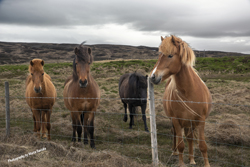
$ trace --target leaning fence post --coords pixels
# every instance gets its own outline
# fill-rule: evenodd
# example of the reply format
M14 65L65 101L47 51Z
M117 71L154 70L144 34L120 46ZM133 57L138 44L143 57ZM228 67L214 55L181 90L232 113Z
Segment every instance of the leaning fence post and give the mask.
M150 124L151 140L152 156L153 165L156 166L158 165L158 151L157 140L156 123L155 111L154 96L154 90L152 82L151 84L149 77L148 80L148 91L149 103L150 119Z
M5 102L6 116L6 136L9 137L10 133L10 112L9 97L9 83L7 82L5 82Z

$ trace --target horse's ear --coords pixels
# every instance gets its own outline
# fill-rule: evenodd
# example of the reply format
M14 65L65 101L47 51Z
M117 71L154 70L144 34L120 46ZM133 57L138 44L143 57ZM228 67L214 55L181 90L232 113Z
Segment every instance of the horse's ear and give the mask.
M74 53L77 55L79 53L79 49L77 47L74 49Z
M34 64L31 59L30 64L32 67Z
M44 61L42 59L41 64L43 67L44 65Z
M161 41L165 40L164 39L161 35Z
M90 56L91 52L91 48L88 48L88 53Z
M171 38L172 43L176 46L178 46L179 41L178 40L174 35L171 35L172 39Z

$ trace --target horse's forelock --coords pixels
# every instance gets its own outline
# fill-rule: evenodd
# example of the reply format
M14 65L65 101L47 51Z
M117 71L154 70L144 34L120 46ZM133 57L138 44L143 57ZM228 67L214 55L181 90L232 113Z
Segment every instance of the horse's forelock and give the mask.
M79 50L78 54L76 54L76 55L78 59L88 63L88 62L92 63L93 61L93 57L91 53L89 55L88 50L89 48L83 45L80 45L78 50Z
M181 59L182 64L193 67L195 64L195 55L193 51L187 43L180 38L173 35L169 36L171 37L166 37L162 42L161 46L160 47L160 51L164 53L165 52L168 50L170 53L174 53L179 50L179 52Z

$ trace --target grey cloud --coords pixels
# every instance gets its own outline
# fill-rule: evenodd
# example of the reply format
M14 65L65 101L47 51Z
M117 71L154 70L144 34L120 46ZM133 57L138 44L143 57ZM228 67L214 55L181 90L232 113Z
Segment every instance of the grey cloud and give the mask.
M203 11L198 7L191 4L175 3L160 1L119 1L111 0L107 1L42 1L24 0L20 1L14 0L9 0L7 1L3 1L0 5L0 23L9 24L40 26L59 26L70 27L78 25L101 25L110 23L119 24L130 24L134 29L142 31L163 31L181 35L189 35L199 37L233 36L250 36L249 28L250 30L250 12L245 11L245 14L240 15L240 9L231 11L236 13L232 13L232 16L226 16L228 11L223 12L211 11L207 10ZM239 16L235 17L234 14L238 14Z

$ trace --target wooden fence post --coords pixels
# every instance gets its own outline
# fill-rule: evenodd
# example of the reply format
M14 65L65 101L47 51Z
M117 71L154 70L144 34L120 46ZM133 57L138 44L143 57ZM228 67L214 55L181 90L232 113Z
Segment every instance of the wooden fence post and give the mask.
M153 165L156 166L158 165L158 152L157 139L156 122L155 112L154 95L154 89L153 85L150 81L149 76L148 79L148 91L149 103L150 119L150 126L151 140L152 156Z
M5 102L6 116L6 136L9 137L10 133L10 112L9 97L9 83L7 82L5 82Z

